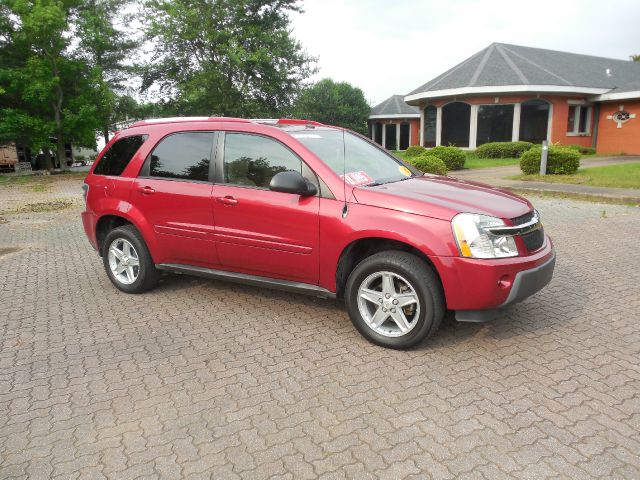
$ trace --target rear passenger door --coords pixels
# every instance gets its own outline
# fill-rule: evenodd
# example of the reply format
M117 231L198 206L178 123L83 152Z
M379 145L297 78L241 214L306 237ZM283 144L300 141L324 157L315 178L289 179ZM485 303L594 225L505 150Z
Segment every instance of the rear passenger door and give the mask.
M218 148L218 173L212 194L216 222L215 239L221 264L229 270L258 275L317 284L319 265L319 196L303 197L299 195L271 191L268 187L272 177L278 172L290 170L299 171L317 185L315 175L299 157L284 145L272 138L253 134L228 132L220 136Z
M163 138L148 156L134 185L132 196L132 204L139 208L147 220L151 223L161 251L160 263L185 264L208 267L217 264L218 260L213 239L213 208L210 201L212 189L211 181L212 151L216 136L216 132L178 132Z

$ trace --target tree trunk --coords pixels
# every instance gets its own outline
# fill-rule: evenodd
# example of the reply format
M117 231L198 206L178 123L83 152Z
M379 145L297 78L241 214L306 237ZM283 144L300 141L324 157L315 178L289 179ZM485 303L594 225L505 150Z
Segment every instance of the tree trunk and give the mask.
M109 130L107 126L103 127L103 133L102 131L104 138L105 142L105 146L109 141Z
M49 148L47 147L43 148L44 162L44 168L49 171L53 169L53 164L51 156L51 152Z
M59 162L60 168L63 171L68 169L67 160L66 156L64 140L61 134L58 132L58 141L56 150L57 156Z

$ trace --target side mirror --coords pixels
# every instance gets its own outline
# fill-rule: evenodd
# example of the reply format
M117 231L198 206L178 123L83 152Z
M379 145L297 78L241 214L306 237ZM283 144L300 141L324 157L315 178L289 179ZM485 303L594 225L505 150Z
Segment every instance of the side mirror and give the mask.
M297 171L287 171L278 173L272 178L269 186L270 190L285 193L289 193L304 196L313 196L317 194L317 188L307 180Z

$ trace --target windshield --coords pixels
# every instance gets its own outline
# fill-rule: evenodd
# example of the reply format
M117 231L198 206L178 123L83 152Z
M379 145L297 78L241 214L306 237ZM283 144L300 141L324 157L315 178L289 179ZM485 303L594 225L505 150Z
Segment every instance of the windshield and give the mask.
M343 141L343 132L339 130L309 130L293 132L290 134L313 152L337 174L344 178L346 182L353 186L362 185L367 185L371 186L398 181L411 177L413 174L401 161L396 159L378 147L349 132L344 132L344 145Z

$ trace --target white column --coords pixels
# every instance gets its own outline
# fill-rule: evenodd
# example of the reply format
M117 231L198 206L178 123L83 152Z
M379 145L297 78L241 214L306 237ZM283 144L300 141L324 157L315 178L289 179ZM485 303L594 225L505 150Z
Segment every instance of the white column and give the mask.
M400 123L396 123L396 150L400 150Z
M425 108L423 107L419 107L421 108L420 119L419 141L420 145L424 147L424 138L425 112Z
M470 114L470 122L469 143L468 147L471 149L476 149L477 133L477 125L478 109L478 105L471 105Z
M385 123L381 123L382 127L382 147L386 149L386 125Z
M520 122L521 110L521 104L517 102L514 106L513 116L512 131L512 141L517 142L519 139Z
M547 136L547 140L550 144L552 141L552 133L553 113L553 104L549 103L548 123Z
M377 122L372 122L371 125L371 140L375 142L375 131Z
M440 105L438 108L437 106L436 123L436 146L440 146L441 144L442 122L442 108Z

